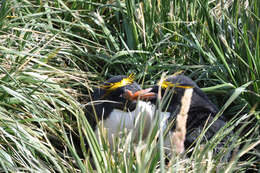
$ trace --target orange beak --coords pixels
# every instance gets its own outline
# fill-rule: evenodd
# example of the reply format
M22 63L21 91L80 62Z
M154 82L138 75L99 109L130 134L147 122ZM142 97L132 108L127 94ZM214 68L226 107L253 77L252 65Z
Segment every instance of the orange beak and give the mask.
M147 99L148 100L157 96L156 95L154 92L149 92L153 89L151 88L147 88L149 89L140 90L134 93L131 92L133 91L127 90L126 89L125 96L126 98L133 101L134 100L139 100L137 99L143 100Z

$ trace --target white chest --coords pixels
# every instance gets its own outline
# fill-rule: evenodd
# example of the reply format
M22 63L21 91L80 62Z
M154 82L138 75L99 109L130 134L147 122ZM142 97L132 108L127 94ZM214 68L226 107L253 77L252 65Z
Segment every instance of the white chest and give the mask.
M121 132L126 132L133 131L134 133L139 130L138 128L138 124L141 118L142 118L146 121L147 127L145 128L150 128L148 127L152 120L154 115L154 107L152 104L142 101L138 101L137 105L135 110L131 112L125 112L121 110L115 109L111 112L109 116L104 120L99 122L99 126L103 127L105 127L100 129L105 129L110 145L112 144L113 140L113 136L119 136L123 133ZM95 130L96 137L99 139L100 135L101 134L99 129L97 127Z
M123 135L125 135L131 132L138 136L140 122L142 117L145 122L144 125L143 134L144 138L149 131L152 126L155 125L156 121L155 115L158 114L155 109L155 105L142 101L138 101L137 105L135 110L131 112L125 112L121 110L115 109L111 112L110 116L108 117L104 120L99 122L99 126L102 127L101 129L106 131L100 132L100 129L96 128L95 131L96 136L99 141L100 141L100 136L106 134L104 137L108 139L111 148L112 150L113 142L113 138L118 137L120 138ZM168 118L170 117L170 113L168 112L162 112L158 115L160 115L160 126L164 132L168 125ZM170 150L171 142L170 137L171 139L171 133L167 134L166 138L164 142L164 146L167 154L168 153L170 152L166 150Z

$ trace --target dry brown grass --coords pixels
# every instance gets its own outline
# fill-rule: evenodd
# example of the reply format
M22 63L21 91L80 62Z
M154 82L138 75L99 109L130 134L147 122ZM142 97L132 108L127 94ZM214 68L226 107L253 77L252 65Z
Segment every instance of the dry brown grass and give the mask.
M186 133L186 124L188 116L188 112L190 107L193 90L191 87L190 89L186 89L182 98L181 103L181 108L176 120L176 128L173 134L172 139L173 148L176 153L179 154L183 152L184 152L185 148L184 149L184 144Z

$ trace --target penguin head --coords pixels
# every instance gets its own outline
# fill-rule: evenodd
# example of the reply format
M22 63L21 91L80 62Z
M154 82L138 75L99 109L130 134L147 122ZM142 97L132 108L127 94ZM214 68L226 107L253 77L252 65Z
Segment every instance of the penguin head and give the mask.
M193 80L188 77L184 75L173 75L169 77L168 77L164 80L162 80L156 85L152 88L151 92L158 93L159 89L160 88L161 88L161 92L162 98L166 98L171 104L168 106L167 111L171 112L176 110L178 106L179 105L185 91L187 89L193 88L193 92L191 100L190 110L189 112L206 112L210 113L215 114L219 111L216 107L209 99L206 95L198 86ZM152 102L155 102L154 98ZM168 97L166 96L169 95Z
M151 91L149 90L143 90L134 80L134 75L132 74L129 76L121 75L115 76L111 78L102 84L99 89L94 92L94 100L101 100L99 99L113 101L120 103L121 105L127 103L127 102L131 104L136 104L136 102L139 98L144 99L147 97L151 97L155 95L154 93L148 91Z
M93 97L93 101L96 101L101 102L95 106L98 115L104 114L105 118L107 114L108 114L114 109L118 109L126 112L130 111L130 112L134 110L136 107L137 102L139 98L144 99L147 97L151 97L156 95L152 92L148 92L151 90L143 90L134 80L134 75L132 74L129 76L121 75L115 76L109 79L105 82L99 87L95 89L94 90ZM100 111L105 108L105 113L104 111L99 113L98 111Z

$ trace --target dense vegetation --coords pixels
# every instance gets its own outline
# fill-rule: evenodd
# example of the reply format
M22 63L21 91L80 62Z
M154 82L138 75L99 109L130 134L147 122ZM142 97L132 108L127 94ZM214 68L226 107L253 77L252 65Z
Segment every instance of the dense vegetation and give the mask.
M0 0L0 172L91 172L95 169L100 172L165 172L170 171L219 172L227 172L259 169L260 161L259 135L260 67L260 0L210 0L162 0L127 1L85 0ZM172 74L181 70L195 81L220 109L218 116L226 116L230 122L206 144L202 145L198 140L190 157L183 155L166 158L160 149L161 143L156 141L156 128L146 141L135 144L127 137L119 142L118 150L112 153L104 140L103 149L98 145L84 114L83 109L93 88L113 75L134 73L137 82L145 88L156 83L163 73ZM234 132L226 146L217 154L212 154L216 143L227 136L232 129ZM73 133L79 135L80 145L75 145L71 137ZM224 162L225 153L233 151L232 159ZM49 141L51 135L63 150L57 150L57 145ZM86 147L84 138L89 142L90 151ZM81 150L84 154L80 158L76 150Z

